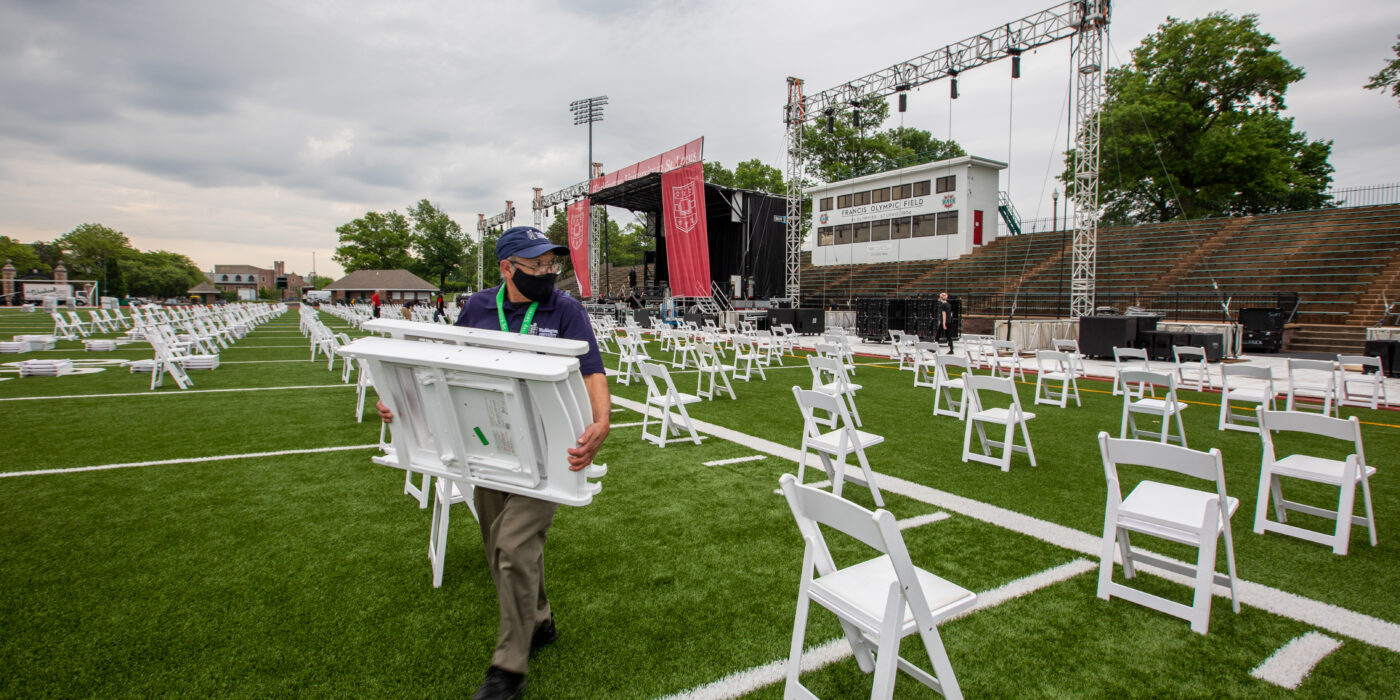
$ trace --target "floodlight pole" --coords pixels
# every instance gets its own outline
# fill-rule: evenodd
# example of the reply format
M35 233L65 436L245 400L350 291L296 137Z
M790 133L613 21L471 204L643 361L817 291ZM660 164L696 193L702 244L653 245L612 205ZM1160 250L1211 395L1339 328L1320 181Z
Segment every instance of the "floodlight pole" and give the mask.
M586 182L596 177L595 165L593 158L593 123L602 121L604 108L609 101L606 95L577 100L571 103L569 109L573 113L575 125L588 124L588 174ZM599 227L597 207L590 207L590 235L589 250L590 284L596 297L598 291L598 271L599 264L598 251Z

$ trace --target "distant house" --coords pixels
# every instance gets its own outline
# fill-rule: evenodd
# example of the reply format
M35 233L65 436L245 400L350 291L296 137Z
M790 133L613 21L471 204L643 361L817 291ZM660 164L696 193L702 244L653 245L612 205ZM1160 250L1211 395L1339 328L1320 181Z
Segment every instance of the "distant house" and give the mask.
M256 298L259 289L276 289L282 298L299 298L303 286L310 286L308 278L296 273L286 273L284 261L274 261L273 268L267 269L249 265L216 265L212 273L205 274L219 290L240 292L240 298Z
M353 272L325 287L323 291L330 291L334 302L368 300L377 289L386 292L387 298L381 300L387 304L401 304L405 299L420 300L430 300L439 291L437 287L406 270L361 270Z
M222 298L222 292L207 280L201 282L197 285L186 292L187 295L196 299L203 304L211 304Z

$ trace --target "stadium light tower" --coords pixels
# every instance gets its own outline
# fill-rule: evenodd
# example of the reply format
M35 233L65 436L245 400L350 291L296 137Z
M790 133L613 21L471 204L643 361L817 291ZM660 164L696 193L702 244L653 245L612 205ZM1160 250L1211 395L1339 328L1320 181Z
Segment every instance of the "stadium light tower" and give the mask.
M592 131L592 123L603 121L603 112L608 100L607 96L598 96L575 101L570 104L570 111L574 114L574 125L588 124L589 131L588 176L590 180L593 176Z

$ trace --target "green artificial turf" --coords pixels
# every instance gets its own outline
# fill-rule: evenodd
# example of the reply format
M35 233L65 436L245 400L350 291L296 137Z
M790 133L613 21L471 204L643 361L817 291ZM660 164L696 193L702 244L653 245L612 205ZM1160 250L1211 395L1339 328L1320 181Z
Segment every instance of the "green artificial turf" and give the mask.
M433 589L426 554L430 515L402 492L403 474L369 462L374 449L0 478L0 696L189 696L436 697L469 694L480 680L494 645L497 611L475 524L466 508L453 509L442 588ZM560 509L546 551L549 591L562 639L533 658L527 698L646 698L670 695L787 657L803 546L776 481L796 465L777 457L709 467L702 462L752 456L755 449L714 437L656 448L631 427L615 427L597 459L610 467L591 506ZM354 422L354 389L310 354L293 309L222 352L218 370L191 373L194 389L148 391L149 377L112 367L91 375L0 380L0 399L45 398L0 402L0 473L373 444L380 434L371 409ZM1251 677L1248 671L1310 626L1247 606L1239 616L1216 597L1208 636L1193 634L1187 623L1120 600L1100 601L1094 570L940 627L959 680L967 697L1277 697L1289 692ZM1018 454L1009 472L961 461L962 423L931 415L933 391L912 386L912 374L866 358L855 374L865 428L887 438L868 453L874 470L1095 535L1101 532L1106 484L1094 434L1117 431L1121 402L1103 382L1083 382L1083 408L1035 406L1031 430L1039 467ZM1373 548L1358 528L1346 558L1295 538L1251 533L1260 449L1257 435L1216 431L1215 395L1187 392L1186 430L1193 448L1222 450L1231 494L1242 501L1233 532L1241 578L1400 623L1400 559L1389 533L1400 495L1387 478L1400 443L1397 413L1361 410L1368 457L1381 470L1372 485L1382 544ZM985 591L1077 559L1098 559L955 513L949 519L903 531L914 562L973 591ZM694 418L797 448L802 425L790 387L811 383L804 357L789 357L763 380L733 382L737 396L691 405ZM1346 638L1294 694L1300 697L1396 697L1395 653ZM863 697L871 681L849 658L802 678L821 697ZM80 343L65 342L55 351L8 357L143 358L150 347L135 342L114 353L84 353ZM814 607L805 641L815 647L840 635L832 616ZM46 315L0 312L0 337L37 330ZM931 505L886 491L886 507L901 520L937 511ZM1134 584L1183 602L1189 589L1142 575ZM908 677L899 678L897 698L934 695ZM858 544L831 538L839 562L862 556ZM638 383L611 386L618 398L641 401L646 390ZM845 497L873 508L867 489L848 483ZM903 644L905 657L927 663L916 637ZM635 411L614 412L615 426L642 420ZM1186 559L1192 552L1151 541L1156 550ZM693 391L696 376L676 371L681 391ZM359 336L340 320L321 313L328 326ZM750 696L781 697L781 683ZM1029 409L1033 388L1021 386L1021 399ZM1323 503L1326 491L1299 489ZM203 391L306 386L265 391Z

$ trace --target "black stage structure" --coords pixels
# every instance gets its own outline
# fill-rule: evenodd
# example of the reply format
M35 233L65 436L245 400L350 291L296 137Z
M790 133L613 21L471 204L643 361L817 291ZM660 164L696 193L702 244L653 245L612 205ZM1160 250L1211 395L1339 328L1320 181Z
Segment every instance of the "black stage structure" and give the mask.
M725 187L708 182L704 184L710 281L732 299L764 300L783 296L785 288L786 229L784 219L786 198L762 192ZM654 238L654 257L648 254L642 277L643 286L669 286L665 231L663 223L661 173L654 173L591 193L589 202L595 206L612 206L646 215L647 233ZM742 289L735 290L730 283L733 276L743 278Z

